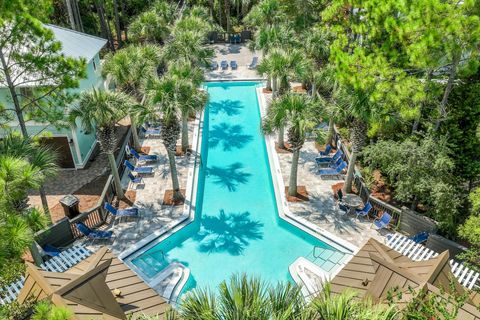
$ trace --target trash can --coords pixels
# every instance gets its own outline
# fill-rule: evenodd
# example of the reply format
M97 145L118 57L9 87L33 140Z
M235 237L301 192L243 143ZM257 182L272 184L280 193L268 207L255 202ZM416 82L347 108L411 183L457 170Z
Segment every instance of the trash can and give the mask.
M79 200L76 196L72 195L67 195L62 198L61 198L59 202L60 202L64 210L65 216L66 216L70 219L74 218L75 217L80 214L79 209Z

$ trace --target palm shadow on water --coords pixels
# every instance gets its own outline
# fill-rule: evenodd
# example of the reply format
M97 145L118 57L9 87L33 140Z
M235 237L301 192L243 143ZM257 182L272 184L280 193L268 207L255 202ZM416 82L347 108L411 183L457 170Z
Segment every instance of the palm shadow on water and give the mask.
M214 148L221 145L224 151L230 151L235 148L240 149L253 140L253 135L243 134L243 127L240 125L231 125L227 123L223 122L213 126L209 131L209 147Z
M209 110L211 114L217 114L221 112L223 112L229 116L232 116L240 114L241 110L243 107L242 103L238 100L237 100L225 99L227 100L223 100L216 102L211 101L209 104Z
M198 247L201 252L210 253L220 253L225 252L235 256L242 254L251 241L263 239L263 233L261 229L264 227L262 222L250 220L250 212L236 213L232 213L226 214L222 208L219 216L212 216L206 215L202 218L199 232L192 238L199 243Z
M238 185L247 183L251 173L246 172L243 170L243 166L240 162L236 162L226 167L219 167L217 166L207 167L205 171L207 177L213 176L213 183L219 185L228 189L228 191L232 192L237 191Z

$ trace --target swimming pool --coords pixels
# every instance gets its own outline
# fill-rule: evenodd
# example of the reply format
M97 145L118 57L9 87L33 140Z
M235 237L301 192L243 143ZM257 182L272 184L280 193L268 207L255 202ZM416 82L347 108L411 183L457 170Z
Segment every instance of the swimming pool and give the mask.
M300 256L312 256L313 247L324 248L323 256L315 260L326 272L331 272L344 257L343 253L280 218L279 218L264 138L260 129L261 119L256 92L257 82L214 82L205 84L209 94L209 102L204 114L201 153L201 164L199 173L196 205L196 213L194 221L130 261L136 269L149 278L153 278L171 262L179 262L190 268L190 278L182 293L194 288L207 286L214 288L233 273L243 272L258 276L272 283L289 280L288 266Z

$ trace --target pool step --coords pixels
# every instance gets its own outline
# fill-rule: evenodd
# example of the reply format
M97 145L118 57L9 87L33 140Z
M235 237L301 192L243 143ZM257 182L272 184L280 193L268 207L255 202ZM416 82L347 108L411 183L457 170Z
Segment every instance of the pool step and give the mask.
M312 251L306 258L310 261L323 269L327 272L330 273L334 271L339 267L345 263L346 259L348 259L348 255L338 251L325 248L315 247Z
M182 264L178 262L172 262L155 277L149 284L153 288L164 298L170 303L176 301L183 287L187 281L190 274L190 270Z

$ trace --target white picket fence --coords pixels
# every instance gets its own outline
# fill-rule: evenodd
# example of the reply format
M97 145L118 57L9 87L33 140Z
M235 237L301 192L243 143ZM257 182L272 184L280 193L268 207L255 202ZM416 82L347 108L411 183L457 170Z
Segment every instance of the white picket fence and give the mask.
M396 233L386 239L386 245L393 249L415 261L423 261L437 256L438 253L422 245L417 243L403 235ZM453 275L456 277L460 284L469 289L480 288L480 279L479 281L480 274L457 261L451 258L450 263Z
M92 252L86 248L80 245L76 245L72 247L63 251L57 256L53 257L45 262L40 266L43 270L53 272L63 272L75 265L86 258L92 254ZM9 285L5 287L0 289L0 304L4 304L9 303L15 300L20 292L24 284L25 278L22 276L18 281L14 282Z

